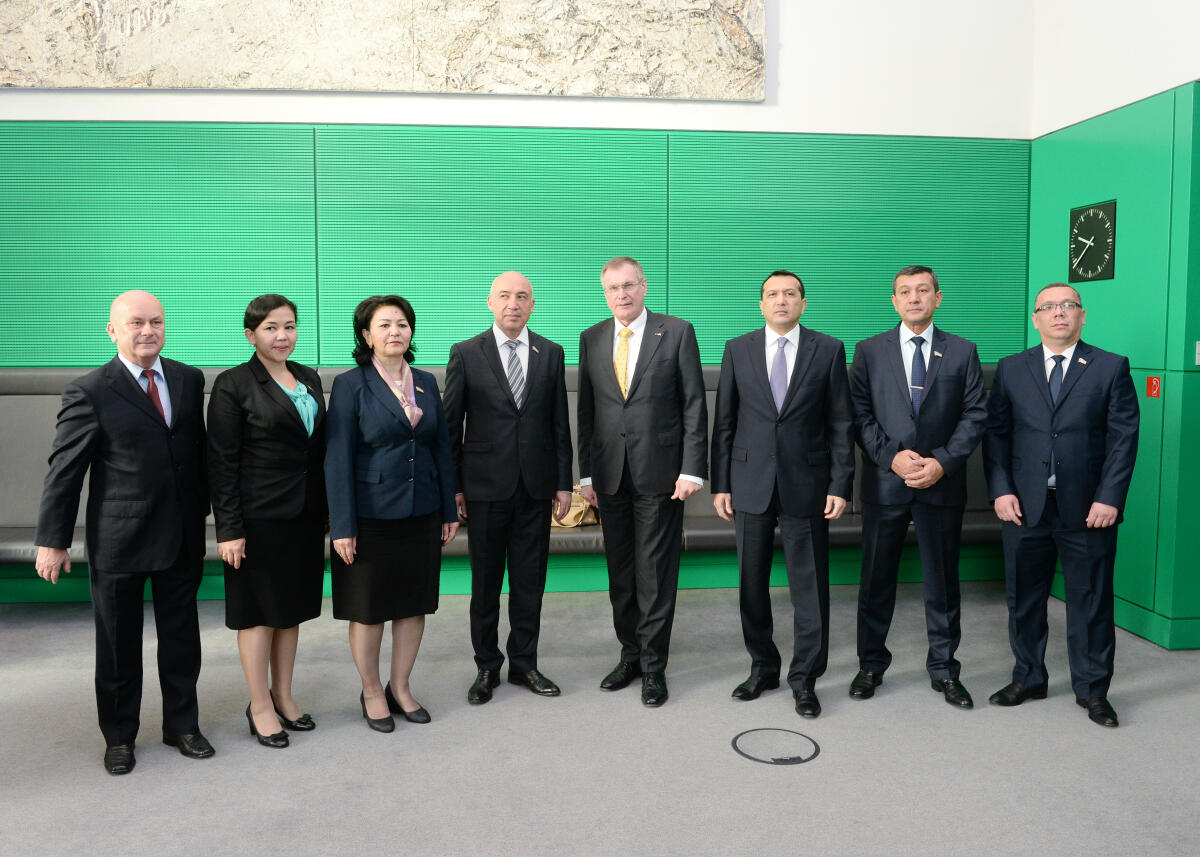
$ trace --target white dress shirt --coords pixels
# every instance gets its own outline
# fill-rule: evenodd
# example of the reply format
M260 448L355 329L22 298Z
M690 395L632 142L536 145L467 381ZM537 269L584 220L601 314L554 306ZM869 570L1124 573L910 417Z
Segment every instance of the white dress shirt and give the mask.
M173 416L170 396L165 377L162 370L161 357L156 357L154 364L150 369L154 373L156 386L164 413L164 418L167 425L171 425ZM133 377L135 381L145 393L148 389L148 380L142 376L143 368L129 360L125 356L118 353L118 357Z
M899 328L899 336L901 356L909 388L910 398L912 394L912 364L917 346L913 341L913 337L920 336L924 339L921 348L927 372L929 368L932 354L932 342L934 334L934 327L931 323L921 334L914 333L903 321Z
M528 386L529 342L529 334L527 326L523 326L516 340L522 344L517 347L516 351L522 370L522 376ZM500 357L501 366L507 372L509 350L506 344L511 338L494 322L492 330Z
M797 324L783 336L786 342L784 347L787 378L788 385L790 383L798 351L799 331L799 325ZM782 337L770 327L765 326L765 355L767 370L769 378L778 348L778 340Z

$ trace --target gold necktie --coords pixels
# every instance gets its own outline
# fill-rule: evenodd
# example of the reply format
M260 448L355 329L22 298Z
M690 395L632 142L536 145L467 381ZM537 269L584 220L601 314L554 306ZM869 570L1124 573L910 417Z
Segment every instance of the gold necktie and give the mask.
M634 332L627 327L621 327L618 332L620 338L614 358L613 365L618 385L623 398L627 397L628 389L628 372L629 338Z

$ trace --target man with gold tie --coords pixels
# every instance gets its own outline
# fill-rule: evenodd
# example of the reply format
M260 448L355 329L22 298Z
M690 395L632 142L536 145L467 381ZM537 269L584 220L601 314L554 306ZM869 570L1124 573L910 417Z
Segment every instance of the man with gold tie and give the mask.
M704 385L696 336L690 322L645 310L647 281L641 265L630 257L615 257L600 272L605 298L613 316L585 330L580 337L578 418L580 475L584 498L599 509L604 536L615 631L621 646L620 663L600 682L603 690L619 690L642 676L642 704L653 707L663 704L668 696L665 674L676 596L682 535L684 501L702 487L707 471L707 414Z

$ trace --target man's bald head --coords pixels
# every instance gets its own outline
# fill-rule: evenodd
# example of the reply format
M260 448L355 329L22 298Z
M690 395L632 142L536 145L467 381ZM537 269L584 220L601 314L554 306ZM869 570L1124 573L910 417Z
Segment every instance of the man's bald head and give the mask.
M153 366L164 344L165 321L162 304L153 294L139 290L131 290L118 295L112 302L107 330L111 340L117 345L119 353L127 359L145 368Z
M516 271L507 271L496 277L493 281L487 304L494 316L496 324L510 339L517 338L526 324L534 306L532 286L529 280L522 274Z

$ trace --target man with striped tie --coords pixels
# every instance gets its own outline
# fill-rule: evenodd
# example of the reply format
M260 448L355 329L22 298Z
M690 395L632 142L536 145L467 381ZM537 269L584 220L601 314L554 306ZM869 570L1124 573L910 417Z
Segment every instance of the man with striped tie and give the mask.
M456 500L460 521L467 525L472 581L470 620L477 675L467 694L470 705L488 703L498 682L504 658L498 646L499 602L506 564L509 578L509 681L542 696L558 696L561 690L538 669L537 654L541 607L547 572L551 513L560 521L571 505L571 445L563 349L526 327L535 304L530 281L515 270L496 276L486 303L495 318L490 330L451 347L446 373L443 400L455 465Z
M933 689L959 710L973 708L972 698L960 680L960 664L955 655L961 637L958 555L966 498L966 461L982 439L986 411L983 376L975 344L932 325L933 315L944 299L936 275L929 267L912 265L901 269L893 278L892 304L902 320L896 327L858 343L849 375L859 444L863 451L863 555L857 626L859 669L848 690L852 699L872 698L893 658L885 643L894 612L900 556L910 521L914 523L922 565L928 650L926 667Z

